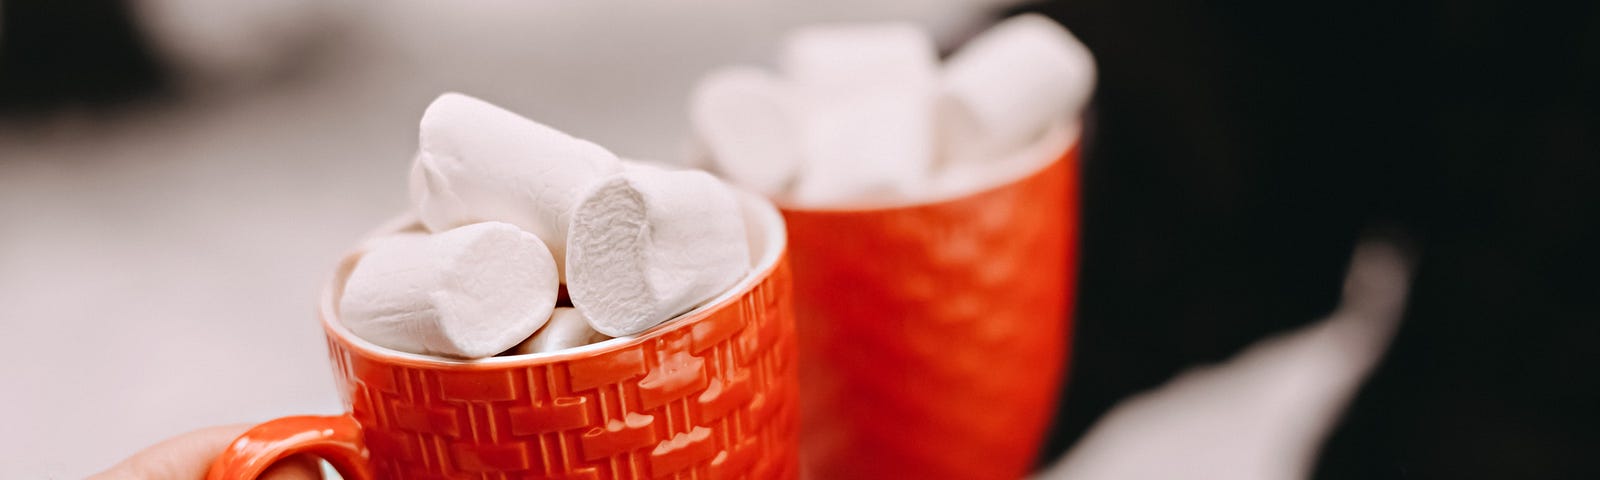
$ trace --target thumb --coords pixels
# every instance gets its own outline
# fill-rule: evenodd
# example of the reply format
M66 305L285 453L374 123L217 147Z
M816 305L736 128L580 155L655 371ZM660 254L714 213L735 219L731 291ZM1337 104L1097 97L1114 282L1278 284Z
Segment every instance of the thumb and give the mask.
M213 460L236 438L253 425L230 425L205 428L170 438L143 450L105 471L90 477L89 480L203 480ZM265 480L322 480L321 472L315 457L304 455L296 455L277 462L258 478Z

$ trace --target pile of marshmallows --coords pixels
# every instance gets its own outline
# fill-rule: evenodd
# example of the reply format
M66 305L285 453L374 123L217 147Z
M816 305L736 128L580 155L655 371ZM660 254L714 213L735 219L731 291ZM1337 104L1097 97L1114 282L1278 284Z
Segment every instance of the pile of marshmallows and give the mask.
M737 284L750 269L751 260L744 219L735 193L717 179L701 171L674 171L622 160L605 149L466 95L445 94L429 105L421 120L419 150L411 175L411 203L422 228L370 240L346 282L339 304L341 322L354 334L374 344L406 352L463 359L555 351L640 332L702 304ZM557 304L564 283L572 308Z
M554 351L641 332L700 305L738 284L752 267L745 226L736 194L706 172L666 169L622 160L605 149L471 97L447 93L429 105L421 121L419 149L411 175L411 202L422 227L369 241L347 280L339 303L341 321L351 332L377 345L412 353L467 359ZM1039 15L1024 15L1007 20L974 39L941 66L933 42L922 29L899 23L815 26L790 34L780 60L785 79L749 66L728 68L708 74L693 94L689 111L696 137L717 170L734 182L797 206L914 202L962 194L1002 183L1053 161L1075 138L1078 117L1094 85L1094 64L1088 50L1060 25Z
M914 202L968 193L1013 179L1055 160L1075 138L1078 118L1094 86L1094 62L1087 48L1061 26L1044 17L1032 14L1010 18L972 40L940 67L935 46L925 31L900 23L831 25L803 28L787 36L779 61L785 79L751 66L725 68L705 76L690 100L690 115L699 145L717 171L733 182L795 206L838 206L842 204Z

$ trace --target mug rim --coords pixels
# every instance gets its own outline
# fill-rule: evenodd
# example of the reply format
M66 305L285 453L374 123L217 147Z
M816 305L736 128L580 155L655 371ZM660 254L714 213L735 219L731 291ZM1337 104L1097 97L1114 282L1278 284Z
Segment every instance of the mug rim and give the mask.
M372 343L351 332L338 319L338 300L343 292L343 285L364 252L360 247L342 255L333 274L323 287L318 304L318 316L327 337L352 351L387 362L423 368L499 368L551 363L596 356L634 346L678 329L692 325L742 298L772 277L785 256L788 242L786 224L777 207L761 196L734 187L749 232L760 236L752 239L752 247L760 246L761 256L756 259L745 278L723 293L690 310L665 321L639 334L612 338L604 341L557 351L507 356L494 356L477 359L456 359L399 351ZM365 237L407 230L416 226L415 217L402 213ZM760 222L759 230L747 224L753 220Z
M790 201L773 199L772 203L783 213L816 214L820 215L878 213L958 203L1003 189L1041 174L1068 157L1080 148L1083 137L1083 121L1062 121L1052 123L1038 140L1021 147L1018 151L1038 148L1054 140L1060 141L1062 147L1054 150L1048 160L1040 160L1028 168L1019 170L1006 177L1002 177L1002 181L975 189L926 198L898 199L885 201L850 203L833 206L802 206Z

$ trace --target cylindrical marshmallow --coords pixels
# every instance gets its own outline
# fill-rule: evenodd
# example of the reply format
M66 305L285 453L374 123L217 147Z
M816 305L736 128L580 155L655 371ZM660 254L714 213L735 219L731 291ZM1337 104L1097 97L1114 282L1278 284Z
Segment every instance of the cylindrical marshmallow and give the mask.
M553 352L599 342L611 338L592 329L587 319L576 309L568 307L560 307L555 309L547 323L534 334L504 354L513 355Z
M942 92L939 105L940 137L946 140L946 162L979 160L1010 148L1020 147L1037 137L1046 127L1066 117L1077 115L1088 101L1095 82L1095 63L1088 49L1069 32L1050 19L1036 14L1025 14L1004 21L973 39L946 62L942 80Z
M701 304L737 283L749 269L749 250L742 215L734 193L714 177L702 171L670 171L652 167L633 166L597 184L583 196L574 213L567 253L569 269L567 288L574 306L586 316L595 330L613 337L638 333Z
M1073 143L1077 141L1081 126L1076 123L1069 124L1064 121L1058 121L1033 142L998 154L986 161L951 163L938 170L928 184L929 200L951 198L974 193L1020 179L1049 165L1066 153Z
M607 150L472 97L448 92L432 102L422 117L419 136L420 150L412 171L411 199L421 221L432 231L440 231L462 225L485 221L507 222L540 236L557 259L557 271L564 279L567 229L578 194L595 182L621 170L619 159Z
M806 160L800 167L797 179L787 198L790 202L805 206L836 206L852 202L873 202L902 199L913 194L926 178L933 163L934 146L931 101L925 90L909 88L905 90L881 90L870 96L819 98L810 103L804 114L803 150Z
M408 234L370 243L348 278L339 304L341 322L357 336L378 345L406 352L460 358L489 357L510 348L540 328L549 317L555 304L558 285L554 259L539 237L503 222L482 222L428 235Z
M868 83L898 84L908 80L921 81L934 75L938 64L937 52L931 38L921 28L907 22L878 22L813 25L796 29L785 37L779 62L783 73L792 81L807 88L830 89L857 89Z
M932 41L921 29L907 23L880 23L814 26L800 29L787 38L781 63L796 87L803 106L799 108L803 163L789 200L802 205L834 205L850 201L871 201L903 197L924 179L933 161L933 119L937 57Z
M717 170L732 182L770 196L782 193L789 185L801 160L800 134L790 92L781 81L766 71L749 67L731 67L715 71L704 77L691 96L689 108L690 120L700 142L706 149Z

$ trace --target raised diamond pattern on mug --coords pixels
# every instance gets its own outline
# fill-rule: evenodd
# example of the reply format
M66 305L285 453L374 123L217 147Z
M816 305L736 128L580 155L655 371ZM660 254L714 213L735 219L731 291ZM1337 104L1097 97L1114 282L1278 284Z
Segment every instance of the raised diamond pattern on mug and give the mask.
M749 471L756 462L761 452L753 440L747 440L732 448L718 453L713 459L710 465L710 478L714 480L742 478L742 475Z
M630 412L622 419L613 419L602 427L593 427L582 436L582 448L585 459L592 460L612 456L619 453L644 447L656 442L655 430L651 427L655 417Z
M479 372L452 372L448 375L440 375L439 380L440 389L445 400L472 402L470 401L503 401L516 399L518 392L511 378L513 372L507 371L492 370Z
M779 335L781 334L781 326L776 322L764 322L756 327L757 343L754 349L749 354L751 358L763 355L770 348L777 343Z
M456 437L460 435L460 423L455 409L439 406L421 406L408 403L394 402L392 409L395 423L401 428L414 432L434 434L449 437Z
M749 404L749 414L747 418L752 422L758 424L765 424L775 412L774 401L769 398L769 393L764 392L755 396Z
M693 353L698 354L722 342L745 327L746 323L743 316L726 315L709 318L693 326L691 332L693 343Z
M646 373L643 350L638 349L627 349L604 355L572 361L568 367L572 390L586 390L599 386L617 383Z
M395 370L385 364L374 361L368 358L357 355L350 355L348 366L351 381L364 384L367 388L384 393L397 393L393 376Z
M683 352L678 352L665 357L660 365L639 382L639 397L643 407L648 409L705 389L707 383L703 360Z
M417 446L417 437L388 431L363 431L363 437L368 445L370 451L375 452L374 455L381 458L415 458L421 455Z
M718 452L710 440L711 431L703 427L696 427L688 433L680 433L661 443L651 452L650 461L652 477L660 478L681 472L714 457Z
M453 451L456 467L465 472L483 473L488 472L530 470L539 467L539 459L536 454L536 449L523 442L496 444L466 444L458 443L453 446Z
M568 398L558 398L551 402L543 402L532 405L516 405L508 408L512 434L522 436L578 428L590 424L587 406L587 399L583 397L570 397Z
M708 422L722 419L736 408L749 405L752 396L750 384L746 376L741 376L730 380L714 379L708 387L695 399L700 406L700 412L703 419Z

